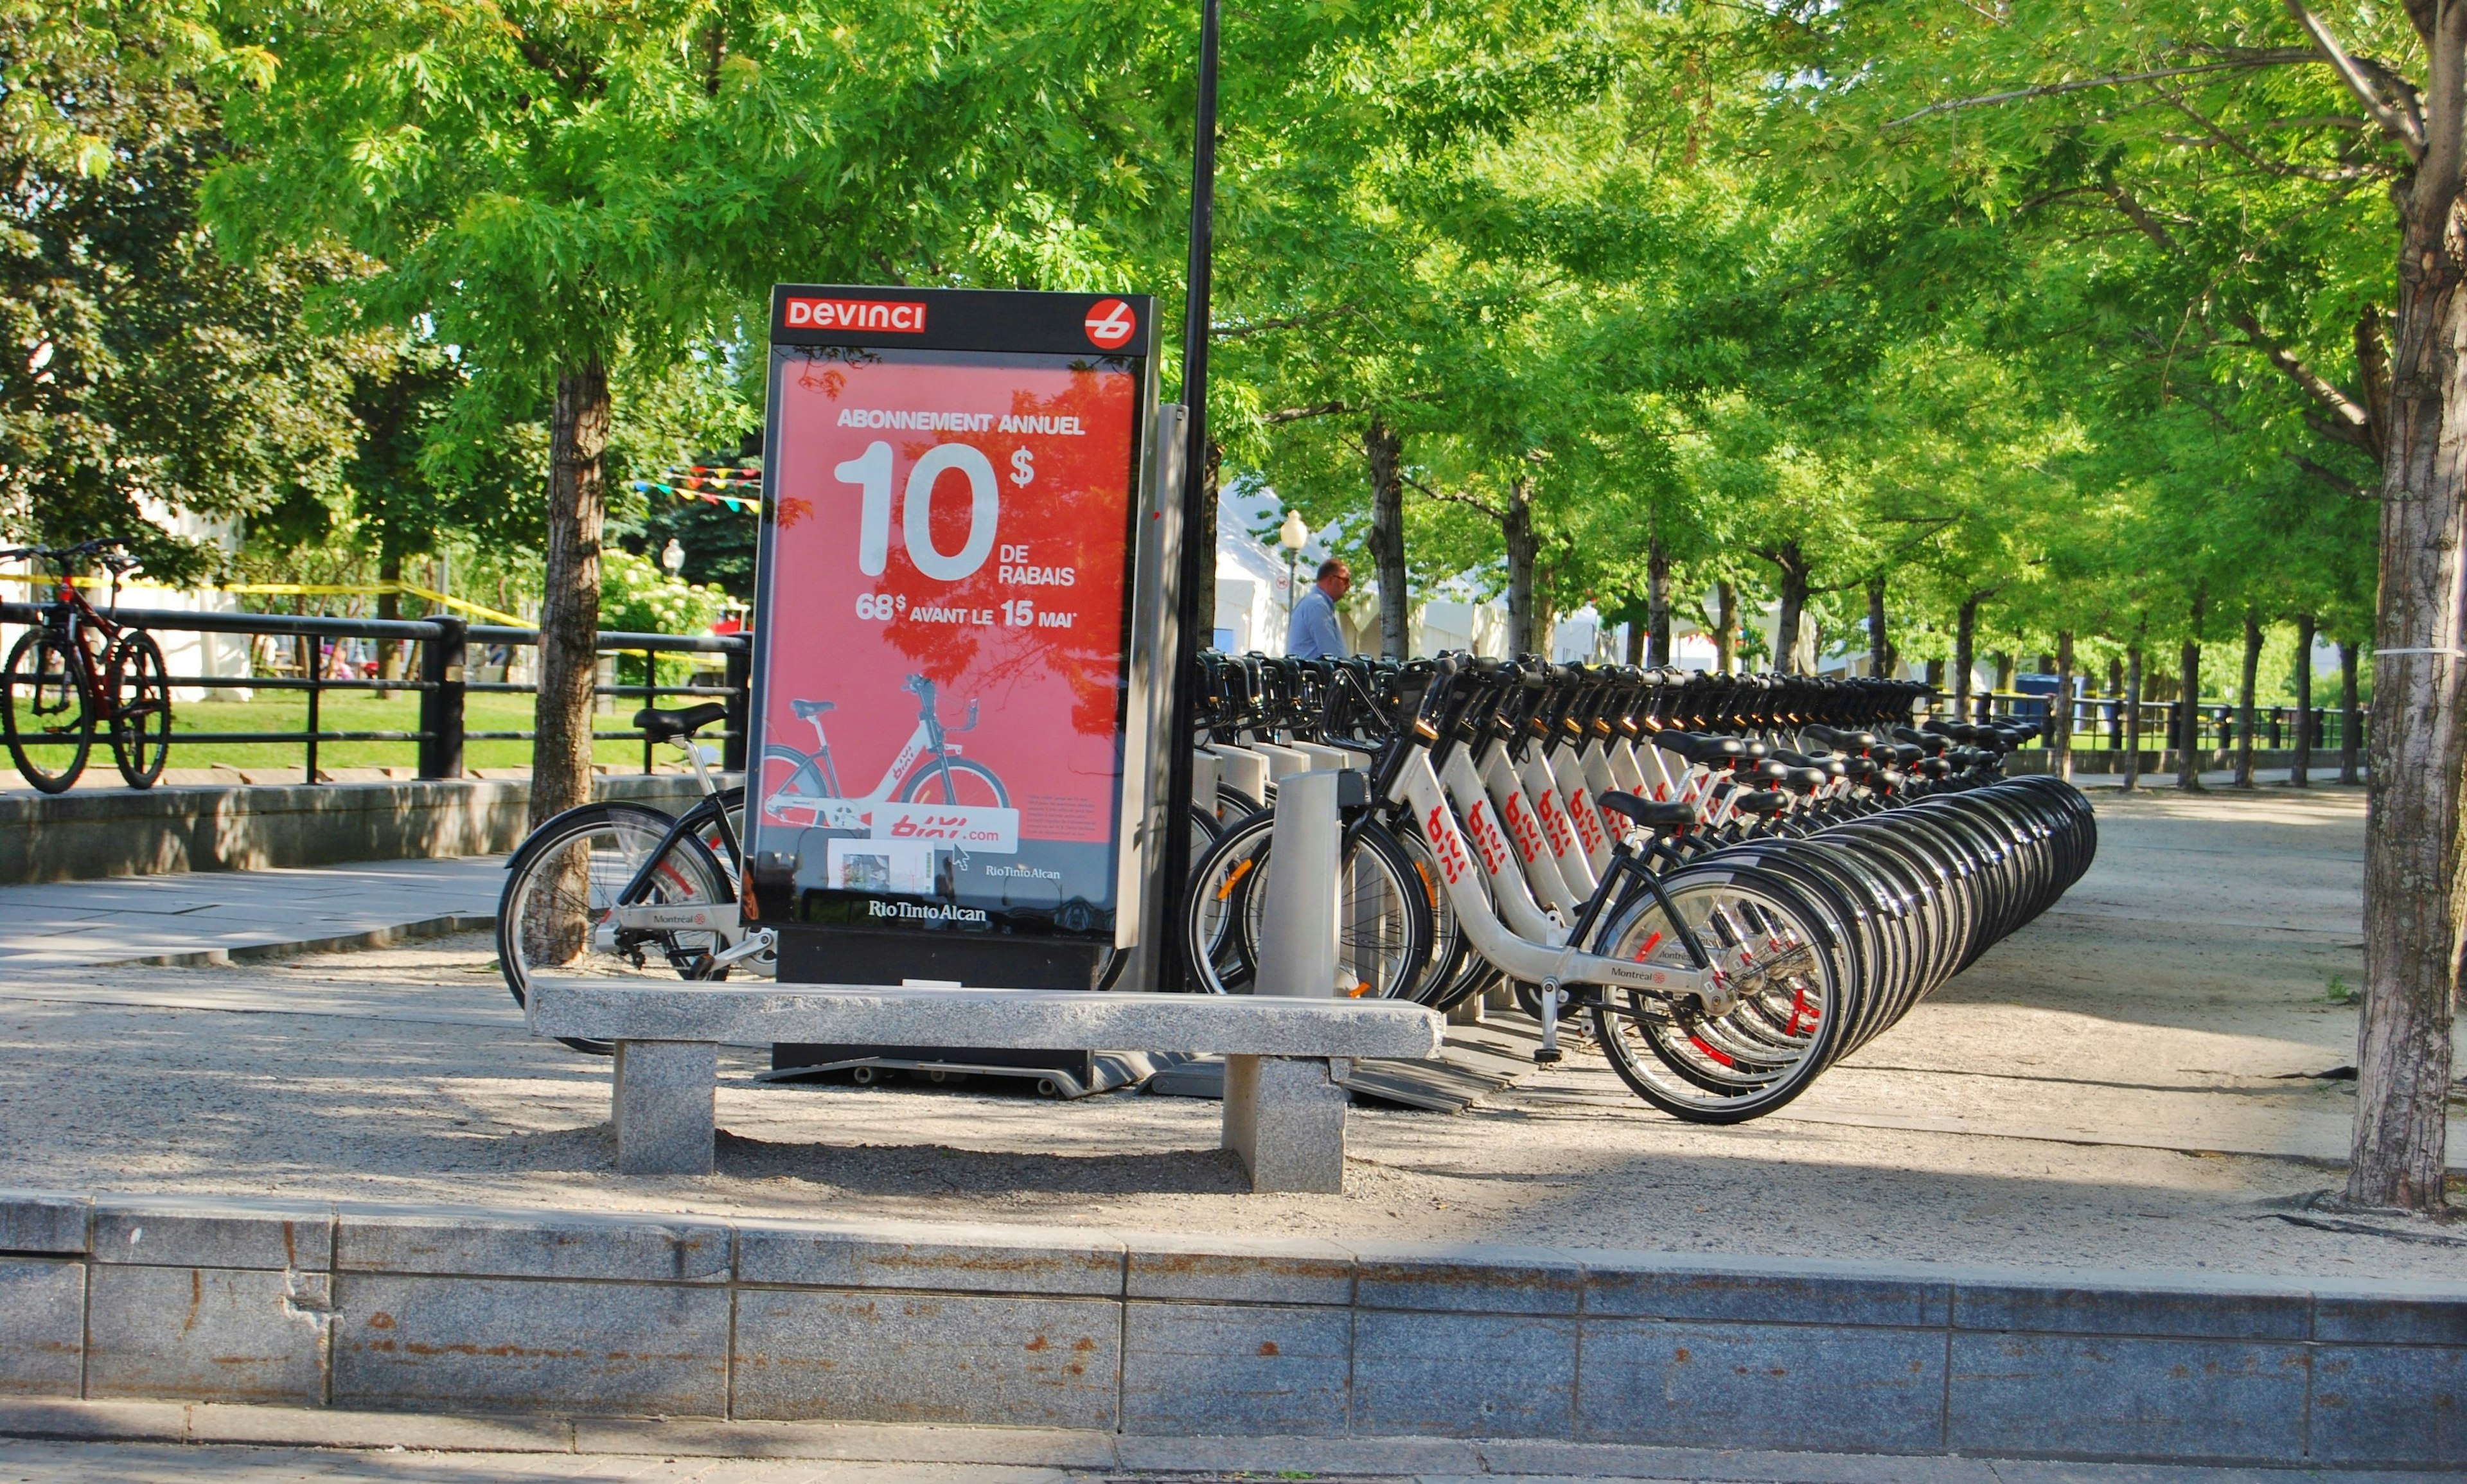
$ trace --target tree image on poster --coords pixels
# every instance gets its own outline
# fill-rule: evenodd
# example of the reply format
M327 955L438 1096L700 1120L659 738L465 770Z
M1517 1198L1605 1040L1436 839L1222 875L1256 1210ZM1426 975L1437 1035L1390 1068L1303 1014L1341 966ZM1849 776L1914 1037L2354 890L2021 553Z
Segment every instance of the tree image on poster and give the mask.
M781 347L774 354L768 577L756 849L793 855L800 917L855 926L1111 932L1139 375L1126 361L1099 356Z

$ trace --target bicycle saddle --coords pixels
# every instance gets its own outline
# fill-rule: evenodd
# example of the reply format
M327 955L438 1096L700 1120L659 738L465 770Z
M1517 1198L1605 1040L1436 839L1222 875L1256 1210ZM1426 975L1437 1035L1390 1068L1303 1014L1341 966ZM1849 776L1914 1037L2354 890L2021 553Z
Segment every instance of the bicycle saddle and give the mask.
M1846 752L1863 752L1877 746L1879 739L1872 733L1865 731L1838 729L1810 723L1800 729L1803 735L1820 745Z
M701 728L725 719L728 708L724 703L713 702L674 711L663 711L649 706L637 712L633 720L648 740L655 743L674 740L689 735Z
M792 710L798 719L805 721L835 709L835 702L827 701L797 699L791 701Z
M1818 757L1787 750L1776 749L1774 758L1798 769L1814 771L1827 777L1841 777L1846 775L1845 760L1837 757Z
M1682 828L1694 823L1698 817L1695 805L1686 801L1648 801L1624 791L1606 791L1595 800L1600 808L1619 815L1645 829Z
M1776 815L1789 806L1790 798L1787 795L1772 792L1743 792L1731 796L1731 805L1736 812L1753 816Z
M1693 763L1709 766L1719 766L1744 756L1745 750L1736 738L1704 735L1682 731L1664 731L1653 736L1653 745Z

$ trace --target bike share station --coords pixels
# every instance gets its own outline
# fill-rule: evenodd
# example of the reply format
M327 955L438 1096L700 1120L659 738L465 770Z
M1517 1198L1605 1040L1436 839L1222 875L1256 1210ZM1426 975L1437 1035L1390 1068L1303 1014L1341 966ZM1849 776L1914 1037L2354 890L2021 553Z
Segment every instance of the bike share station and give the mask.
M1223 1054L1224 1135L1261 1190L1339 1190L1348 1091L1392 1094L1441 1051L1441 1015L1472 995L1508 986L1539 1026L1532 1061L1554 1063L1571 1019L1643 1103L1681 1121L1726 1125L1771 1114L2062 895L2095 857L2094 812L2069 782L2003 773L2024 731L1915 717L1929 687L1896 680L1722 675L1455 657L1407 663L1204 656L1184 669L1171 571L1181 569L1181 410L1157 406L1147 300L1090 295L785 287L776 291L741 891L664 895L654 851L605 913L547 937L564 956L587 934L641 967L663 930L706 933L724 948L660 954L678 980L538 974L528 1001L535 1031L614 1045L620 1171L710 1171L718 1044L772 1047L772 1080L883 1067L1030 1077L1077 1091L1140 1079L1155 1053ZM1188 745L1199 800L1186 815L1166 776ZM717 972L769 961L778 985L746 988ZM1188 734L1168 720L1177 679L1194 690ZM1172 902L1159 882L1206 835ZM1203 992L1156 994L1173 965ZM840 753L884 771L843 776Z
M1440 1016L1406 1001L1338 999L1338 773L1300 774L1282 780L1268 912L1280 929L1252 995L1153 994L1165 906L1154 887L1162 849L1187 847L1166 811L1165 734L1179 644L1172 617L1181 515L1182 409L1158 405L1151 301L1143 296L829 286L775 289L754 657L742 913L776 952L777 983L650 983L548 975L533 979L527 1011L534 1033L616 1043L614 1114L621 1174L711 1172L718 1046L772 1046L776 1079L858 1063L1030 1075L1101 1086L1111 1052L1218 1053L1226 1057L1223 1137L1261 1190L1334 1192L1342 1187L1347 1068L1354 1058L1432 1058L1440 1048ZM877 781L841 773L834 753L892 761Z

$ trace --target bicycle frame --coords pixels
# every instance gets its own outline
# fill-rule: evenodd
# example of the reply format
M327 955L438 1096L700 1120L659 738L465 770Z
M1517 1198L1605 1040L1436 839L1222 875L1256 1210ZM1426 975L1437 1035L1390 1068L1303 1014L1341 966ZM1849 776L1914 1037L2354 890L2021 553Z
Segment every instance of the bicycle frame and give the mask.
M66 650L75 656L75 674L80 692L90 707L108 712L112 699L106 694L97 666L101 657L90 651L80 638L80 630L90 627L102 635L105 657L125 632L110 616L95 608L64 574L57 583L53 603L46 605L43 626L58 635ZM115 574L113 606L115 610L119 583Z
M919 755L930 752L941 776L945 799L956 798L948 764L950 757L962 755L962 749L947 742L947 731L934 713L930 693L925 696L918 725L871 793L855 798L841 795L791 792L785 788L761 801L762 813L775 818L788 810L810 810L818 827L860 830L870 827L871 807L889 800ZM826 789L837 790L840 785L821 716L807 718L817 734L818 750L812 754L800 754Z
M1388 797L1408 805L1439 865L1443 884L1461 927L1483 956L1513 977L1537 981L1548 991L1577 982L1670 996L1692 995L1710 1003L1721 1000L1721 975L1691 933L1678 936L1694 967L1689 969L1629 962L1582 951L1578 932L1591 929L1604 908L1627 895L1605 888L1597 891L1564 941L1556 945L1536 942L1515 933L1492 911L1487 898L1465 880L1475 868L1473 853L1449 803L1426 744L1417 739L1409 746ZM1622 852L1614 864L1613 881L1625 876L1655 897L1675 924L1680 920L1662 885L1632 852Z

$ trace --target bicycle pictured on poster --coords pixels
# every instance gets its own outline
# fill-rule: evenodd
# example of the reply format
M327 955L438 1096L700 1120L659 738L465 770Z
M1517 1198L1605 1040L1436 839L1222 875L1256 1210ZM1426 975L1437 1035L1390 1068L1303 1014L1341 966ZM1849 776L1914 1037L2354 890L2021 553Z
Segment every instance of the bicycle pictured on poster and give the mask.
M960 809L1009 809L1009 792L989 767L961 755L962 749L948 738L976 729L980 708L971 701L965 726L945 727L939 716L935 683L923 675L910 674L901 687L919 699L918 726L870 794L853 798L844 794L822 718L836 708L836 702L795 698L788 703L795 716L812 726L818 746L812 753L776 742L763 747L763 814L787 823L792 814L803 814L810 824L826 828L859 830L871 829L877 806L887 803L945 806Z

